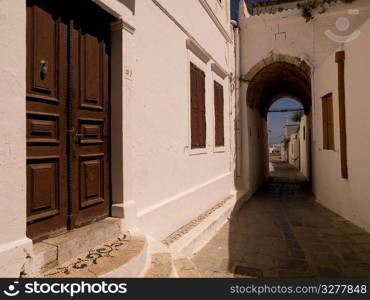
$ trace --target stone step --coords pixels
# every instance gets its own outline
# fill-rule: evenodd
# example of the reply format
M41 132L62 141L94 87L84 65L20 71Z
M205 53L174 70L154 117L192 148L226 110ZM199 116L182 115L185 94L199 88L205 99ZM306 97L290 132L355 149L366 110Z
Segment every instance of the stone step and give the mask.
M77 229L67 232L55 237L50 238L34 244L31 252L27 254L27 259L21 275L23 277L29 277L43 273L52 268L60 265L99 245L103 244L122 234L121 225L121 220L116 218L107 218L105 219Z
M146 265L147 253L147 242L145 237L139 236L129 236L128 234L119 237L109 242L93 248L81 255L38 276L42 278L100 278L104 277L115 278L133 278L138 277Z
M200 272L190 259L186 258L175 258L173 264L174 262L175 271L177 275L177 277L182 278L200 278L202 277Z
M197 251L203 247L216 233L227 221L235 208L236 203L240 196L236 194L232 194L227 197L208 210L204 212L199 216L182 227L162 241L163 244L170 248L173 253L177 253L182 256L186 257L190 257Z
M147 278L169 278L174 276L173 259L172 253L168 247L159 241L148 236L148 254L147 265L143 273L138 277Z
M200 278L201 274L191 260L172 250L167 246L160 242L149 237L149 248L150 256L148 260L151 263L148 263L145 273L142 277L147 278Z
M144 277L147 278L169 278L173 276L173 268L172 257L170 253L156 253L151 255L151 264L148 271L147 272Z

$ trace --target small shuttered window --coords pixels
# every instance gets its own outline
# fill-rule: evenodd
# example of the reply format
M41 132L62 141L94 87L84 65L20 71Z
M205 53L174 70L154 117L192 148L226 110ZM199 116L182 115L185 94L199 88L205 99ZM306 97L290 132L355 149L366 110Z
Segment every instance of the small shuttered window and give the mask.
M214 82L214 109L215 117L214 115L215 121L215 146L218 147L222 147L225 145L224 130L224 93L223 86L217 82L215 80Z
M200 69L192 63L190 64L191 100L191 149L206 148L206 122L205 99L205 73Z
M323 148L327 150L334 150L335 146L334 143L334 128L333 107L333 97L331 93L322 98L322 107L323 129Z

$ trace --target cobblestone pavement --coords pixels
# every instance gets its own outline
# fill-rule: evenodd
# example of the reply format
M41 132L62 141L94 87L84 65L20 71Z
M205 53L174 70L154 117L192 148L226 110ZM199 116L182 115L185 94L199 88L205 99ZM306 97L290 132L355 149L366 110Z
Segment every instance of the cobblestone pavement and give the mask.
M302 176L292 167L284 163L273 162L272 178L266 186L244 205L204 248L194 255L192 260L199 269L203 277L361 277L370 277L370 235L334 213L324 208L315 201L308 184L302 181Z

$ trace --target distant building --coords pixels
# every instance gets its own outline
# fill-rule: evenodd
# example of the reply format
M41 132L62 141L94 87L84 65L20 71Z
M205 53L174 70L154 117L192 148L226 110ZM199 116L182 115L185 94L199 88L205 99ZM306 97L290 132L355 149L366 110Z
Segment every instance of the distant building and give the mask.
M283 129L283 140L280 146L281 152L281 160L284 161L289 162L290 160L290 155L289 148L291 136L299 131L299 124L286 124Z
M272 144L271 146L270 144L269 153L272 154L280 154L281 150L281 144Z
M296 133L299 129L299 124L287 124L286 126L285 124L283 131L284 129L284 137L286 138L290 138L290 136L294 133Z
M298 169L300 169L300 138L299 132L297 132L292 134L291 133L288 150L289 163Z

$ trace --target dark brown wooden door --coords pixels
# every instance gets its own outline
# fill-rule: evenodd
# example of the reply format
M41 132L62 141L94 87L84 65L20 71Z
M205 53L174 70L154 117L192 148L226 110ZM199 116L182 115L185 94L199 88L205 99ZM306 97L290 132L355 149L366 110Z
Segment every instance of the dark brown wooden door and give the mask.
M34 239L44 238L93 221L108 216L110 196L109 155L109 34L109 24L112 19L93 3L81 0L67 1L27 0L27 162L27 235ZM91 22L84 19L88 17Z
M72 130L74 134L71 168L72 172L72 205L75 225L79 226L104 217L108 216L109 208L109 102L109 26L104 26L104 22L97 22L93 17L87 20L80 18L74 18L72 34L72 107Z

